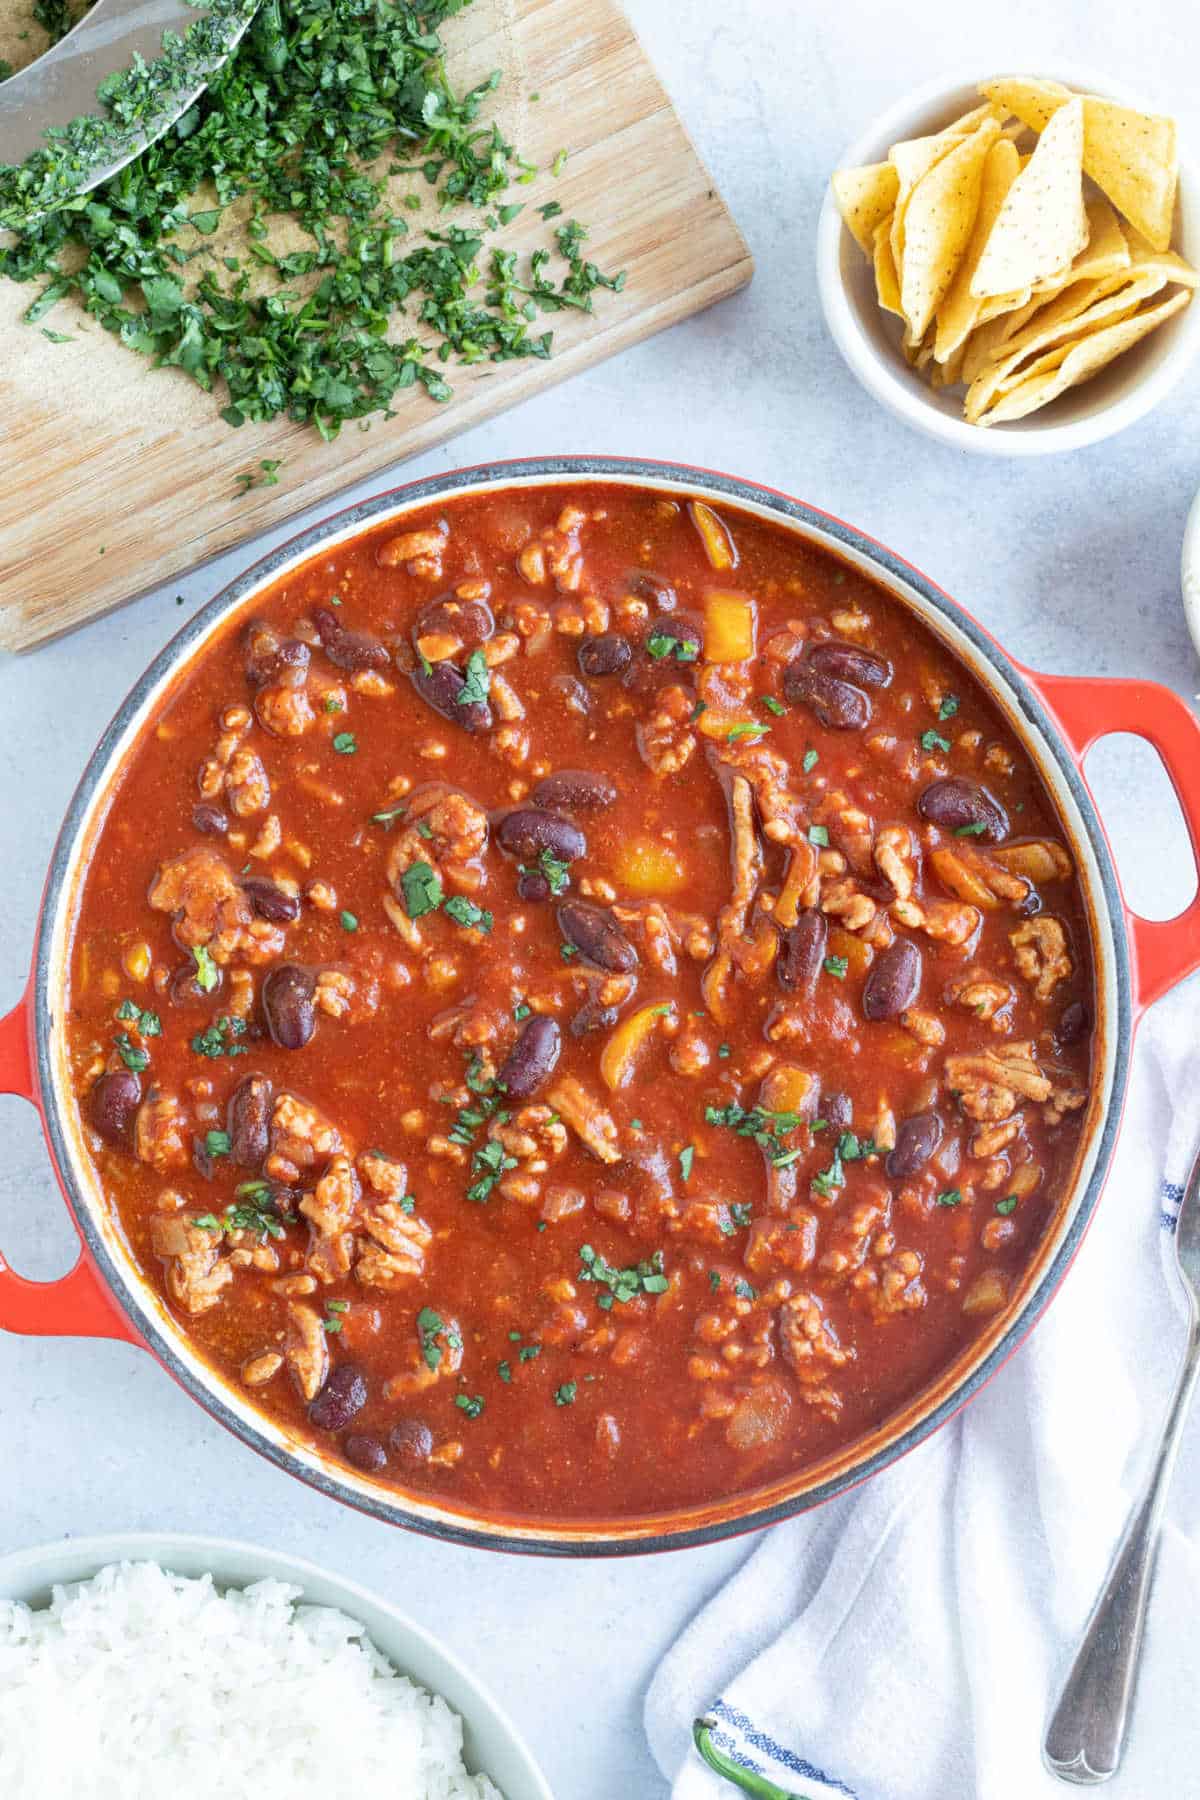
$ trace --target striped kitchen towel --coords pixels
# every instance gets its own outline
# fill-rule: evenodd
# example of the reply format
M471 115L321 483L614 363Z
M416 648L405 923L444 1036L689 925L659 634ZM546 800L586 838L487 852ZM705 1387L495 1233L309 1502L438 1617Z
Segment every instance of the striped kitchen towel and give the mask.
M1173 1227L1183 1183L1200 1138L1200 980L1193 980L1155 1007L1139 1033L1125 1124L1104 1199L1068 1281L1030 1340L964 1412L924 1445L862 1488L754 1540L741 1568L684 1631L655 1676L645 1704L648 1738L675 1800L719 1800L735 1791L707 1766L691 1741L694 1717L710 1717L706 1741L734 1766L809 1800L1058 1800L1065 1790L1041 1765L1044 1724L1146 1465L1185 1336L1182 1307L1171 1267ZM1124 1768L1107 1790L1118 1800L1178 1800L1200 1792L1200 1633L1200 1419L1176 1472L1152 1603L1131 1740Z

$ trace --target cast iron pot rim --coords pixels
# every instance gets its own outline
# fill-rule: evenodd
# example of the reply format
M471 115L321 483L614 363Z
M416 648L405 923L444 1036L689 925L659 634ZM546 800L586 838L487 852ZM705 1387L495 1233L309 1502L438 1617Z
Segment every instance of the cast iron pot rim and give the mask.
M592 1557L646 1554L715 1543L804 1513L865 1480L928 1438L979 1391L1035 1325L1057 1291L1097 1207L1115 1144L1128 1077L1132 1027L1131 974L1123 905L1109 849L1095 807L1063 735L1026 678L987 632L926 576L865 533L804 502L752 481L680 463L613 456L560 455L486 463L405 483L326 517L272 550L220 591L169 641L130 690L90 758L64 819L52 858L39 922L35 961L36 1066L45 1127L77 1224L108 1289L159 1362L209 1414L251 1448L322 1494L380 1520L448 1542L525 1554ZM281 570L351 526L365 527L378 516L477 487L561 479L565 477L670 486L757 505L844 546L910 590L963 634L1006 686L1021 713L1048 747L1079 812L1097 867L1110 937L1116 993L1112 1090L1098 1133L1092 1172L1068 1228L1033 1292L988 1353L937 1406L872 1455L808 1491L704 1524L647 1535L570 1535L588 1528L567 1525L544 1537L527 1528L510 1533L410 1512L402 1501L367 1494L310 1465L241 1418L219 1391L196 1376L151 1314L139 1306L123 1268L114 1260L76 1184L51 1053L51 948L56 918L76 855L76 840L94 796L115 769L114 755L131 719L154 690L182 664L213 623Z

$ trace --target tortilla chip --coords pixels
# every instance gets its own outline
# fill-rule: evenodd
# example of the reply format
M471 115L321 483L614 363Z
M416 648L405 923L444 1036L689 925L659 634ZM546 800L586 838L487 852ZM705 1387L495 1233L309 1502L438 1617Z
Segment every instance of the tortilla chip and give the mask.
M970 240L980 201L983 173L989 150L1000 132L995 118L982 121L977 130L942 157L918 183L908 202L903 261L899 268L902 309L913 335L923 337L951 283Z
M1028 162L1009 190L971 282L971 293L980 298L1010 292L1066 268L1087 242L1088 223L1082 195L1083 106L1078 99L1064 103L1049 122Z
M1044 130L1056 110L1073 96L1068 88L1056 82L1020 77L1004 77L980 83L978 90L995 107L1002 109L1039 133Z
M1092 334L1073 345L1066 356L1049 371L1040 370L1036 367L976 422L986 426L1023 417L1045 405L1068 389L1087 380L1190 303L1191 295L1187 290L1175 293L1155 306Z
M1027 360L1064 345L1069 348L1086 337L1130 317L1142 303L1166 286L1166 277L1148 274L1110 278L1122 284L1110 292L1098 292L1106 283L1077 283L1086 292L1078 299L1070 288L1037 313L1023 331L1017 333L1004 345L1003 354L977 377L967 395L964 412L973 422L995 396L1024 379L1033 365Z
M892 258L890 240L890 216L876 225L873 247L873 263L878 302L882 308L898 316L903 317L900 301L899 279Z
M1084 117L1083 169L1131 224L1159 251L1170 247L1178 172L1175 122L1171 118L1143 113L1099 96L1087 95L1083 97ZM979 90L995 105L1002 105L1036 130L1043 131L1054 113L1070 99L1070 92L1056 83L1014 78L982 83Z
M962 142L969 133L959 130L956 125L937 133L898 142L889 150L889 161L897 171L898 191L892 217L891 242L893 260L898 271L902 266L904 242L904 219L912 193L919 182L943 156ZM970 129L990 116L990 108L985 106L964 117L975 122Z
M944 363L935 360L932 367L931 376L932 386L937 390L955 385L961 381L961 371L965 345L955 350Z
M1141 235L1131 230L1129 237L1131 266L1138 271L1151 271L1163 274L1167 280L1193 289L1200 284L1200 274L1182 256L1170 250L1160 251L1153 249Z
M895 204L899 188L899 179L894 165L890 161L835 171L831 179L834 196L844 222L860 247L867 255L871 255L874 235L878 224L889 217Z
M1002 346L1028 323L1053 297L1070 289L1078 313L1103 292L1110 292L1112 287L1085 289L1083 284L1099 282L1129 269L1132 261L1129 245L1114 210L1101 195L1085 202L1089 225L1089 241L1067 270L1046 279L1021 294L982 303L977 327L968 344L964 377L970 384L988 362L1000 354ZM990 331L982 328L993 321Z
M935 353L938 363L945 364L961 348L977 321L982 301L970 293L970 282L1005 197L1020 169L1020 158L1011 141L1002 137L990 145L984 163L978 208L968 244L944 298L938 308Z

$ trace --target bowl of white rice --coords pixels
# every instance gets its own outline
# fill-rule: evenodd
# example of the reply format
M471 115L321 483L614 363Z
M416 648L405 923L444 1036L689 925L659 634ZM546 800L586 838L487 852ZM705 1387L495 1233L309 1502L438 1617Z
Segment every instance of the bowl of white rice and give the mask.
M71 1800L330 1800L552 1800L551 1791L523 1740L486 1689L420 1627L365 1590L298 1559L237 1542L178 1535L118 1535L65 1541L0 1558L0 1794Z

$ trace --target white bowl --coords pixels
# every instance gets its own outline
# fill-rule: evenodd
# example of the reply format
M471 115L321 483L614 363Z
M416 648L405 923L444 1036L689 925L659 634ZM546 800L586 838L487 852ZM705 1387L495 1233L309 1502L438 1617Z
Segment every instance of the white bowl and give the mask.
M301 1587L305 1602L336 1608L362 1622L372 1642L400 1671L443 1698L464 1720L464 1760L471 1773L487 1772L508 1800L553 1800L551 1790L523 1739L484 1686L418 1625L364 1589L306 1561L241 1542L190 1535L138 1533L70 1539L21 1551L0 1559L0 1596L38 1607L49 1605L53 1585L90 1579L105 1565L125 1561L152 1561L177 1574L194 1578L210 1572L219 1588L241 1587L268 1577Z
M1181 575L1184 608L1189 630L1198 654L1200 654L1200 491L1190 509L1184 532Z
M1200 348L1200 297L1099 374L1026 419L983 428L969 424L962 416L961 389L935 391L903 358L900 320L878 307L871 265L843 224L831 191L827 186L817 230L817 283L827 325L845 361L871 394L903 421L953 447L990 456L1029 456L1074 449L1109 437L1146 415L1181 380ZM881 115L838 161L839 168L884 160L892 143L938 130L979 103L978 82L1002 73L1039 73L1081 92L1094 92L1148 112L1164 111L1092 71L1058 64L1042 72L1025 67L977 69L929 82ZM1200 261L1200 180L1182 156L1173 246L1193 263Z

